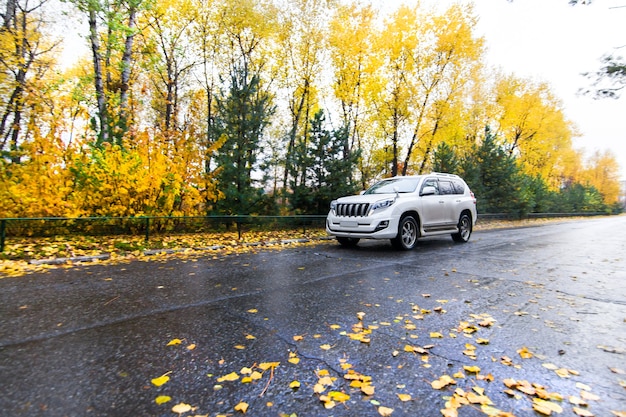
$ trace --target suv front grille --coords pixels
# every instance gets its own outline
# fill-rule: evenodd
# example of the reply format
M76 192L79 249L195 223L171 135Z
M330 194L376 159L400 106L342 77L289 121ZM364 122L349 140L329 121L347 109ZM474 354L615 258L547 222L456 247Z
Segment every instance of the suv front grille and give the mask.
M352 204L338 203L336 206L336 215L342 217L359 217L366 216L368 212L369 208L369 203L360 203Z

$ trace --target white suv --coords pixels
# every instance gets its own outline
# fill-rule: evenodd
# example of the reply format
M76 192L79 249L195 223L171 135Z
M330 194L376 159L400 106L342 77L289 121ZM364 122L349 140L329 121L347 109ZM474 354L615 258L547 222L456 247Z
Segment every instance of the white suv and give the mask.
M327 233L336 237L340 244L347 246L355 246L361 238L378 239L390 239L394 247L405 250L411 250L419 237L448 234L457 242L468 242L477 218L476 199L466 183L457 175L438 173L432 173L427 175L394 177L380 181L359 195L343 197L332 201L326 224Z

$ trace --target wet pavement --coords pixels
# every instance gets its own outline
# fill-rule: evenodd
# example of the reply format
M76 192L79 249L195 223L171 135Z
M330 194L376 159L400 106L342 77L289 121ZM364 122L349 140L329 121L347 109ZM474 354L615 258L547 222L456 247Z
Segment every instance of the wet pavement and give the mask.
M227 257L208 254L187 259L171 258L112 265L77 266L19 278L0 278L0 416L151 416L236 415L265 416L373 416L384 415L401 416L439 416L456 408L460 416L497 415L497 410L519 416L539 415L532 407L562 408L564 415L612 416L612 411L626 413L626 216L557 223L536 227L475 232L469 244L454 244L449 237L423 239L411 253L394 251L388 242L362 242L357 249L344 249L333 242Z

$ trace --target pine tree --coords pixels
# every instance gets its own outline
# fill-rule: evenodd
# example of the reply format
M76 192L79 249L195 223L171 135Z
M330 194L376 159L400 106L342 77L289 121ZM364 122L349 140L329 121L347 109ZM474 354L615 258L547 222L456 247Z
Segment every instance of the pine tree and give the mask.
M339 196L352 194L356 192L357 186L351 177L360 156L360 152L352 152L348 157L344 157L344 151L346 143L349 139L348 129L344 128L331 131L324 128L325 118L321 109L311 121L310 137L308 147L301 149L297 157L298 164L305 168L306 180L293 188L292 205L293 209L300 214L326 214L331 201Z
M514 213L521 215L520 211L522 198L519 169L514 158L498 143L496 137L487 126L485 130L485 136L480 146L463 160L462 164L463 176L478 199L480 204L480 211L484 213Z
M434 152L433 157L433 171L438 172L451 173L456 174L459 169L459 161L453 148L451 148L446 142L441 142L437 147Z
M263 198L263 190L257 187L253 178L257 165L260 148L260 142L273 110L270 96L260 89L260 78L257 74L249 75L246 66L236 68L231 76L231 83L229 92L225 97L217 98L217 113L215 125L215 136L223 139L224 143L215 156L215 161L217 165L217 177L220 190L224 193L224 198L216 203L215 211L222 214L254 214L259 212L260 208L265 205Z

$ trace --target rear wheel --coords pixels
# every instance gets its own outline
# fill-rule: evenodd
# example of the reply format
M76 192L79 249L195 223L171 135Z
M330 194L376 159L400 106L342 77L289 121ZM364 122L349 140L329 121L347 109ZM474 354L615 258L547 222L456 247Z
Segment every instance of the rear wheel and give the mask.
M348 247L353 247L357 245L360 239L359 238L345 237L337 237L337 241L339 242L341 246Z
M391 240L392 245L398 249L405 250L410 250L414 248L416 244L418 237L418 224L413 216L408 215L401 219L398 228L398 233L396 237Z
M466 243L470 238L472 231L472 223L471 219L469 215L463 212L460 217L459 222L457 226L458 232L451 235L454 241L461 243Z

